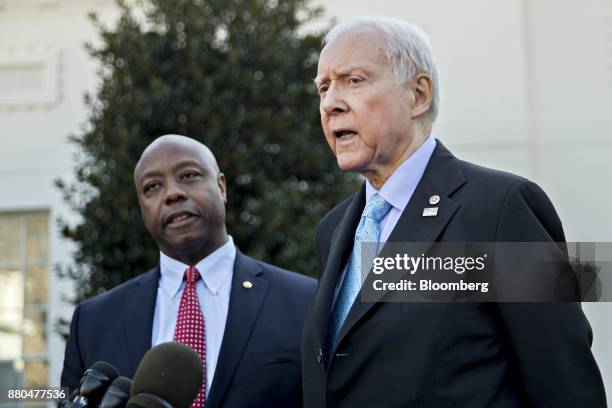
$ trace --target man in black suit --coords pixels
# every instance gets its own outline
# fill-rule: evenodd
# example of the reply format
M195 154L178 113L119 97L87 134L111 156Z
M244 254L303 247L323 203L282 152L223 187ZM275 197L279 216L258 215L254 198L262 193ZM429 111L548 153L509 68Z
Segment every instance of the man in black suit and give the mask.
M320 222L317 229L317 250L320 278L315 301L306 318L302 342L303 391L306 408L339 407L602 407L606 405L602 379L591 351L592 331L578 303L410 302L371 302L360 299L361 284L358 265L363 242L565 242L562 226L551 202L538 186L523 178L460 161L430 135L438 109L438 87L436 69L427 38L419 28L392 18L352 19L332 29L325 37L315 82L320 95L320 114L325 137L343 170L359 172L366 179L362 188L332 209Z
M125 376L132 377L144 353L156 344L177 339L177 319L186 319L186 313L196 313L204 323L199 327L205 335L198 339L200 345L204 343L206 407L296 407L302 405L300 354L300 335L306 308L313 298L316 284L314 280L261 262L242 254L235 246L225 227L225 209L226 197L225 178L211 152L201 143L183 136L167 135L157 139L145 149L134 171L134 178L144 223L160 248L160 264L151 270L77 306L72 319L62 375L61 384L74 390L86 369L99 360L110 362ZM182 302L196 299L201 308L182 309ZM187 271L193 268L198 274L191 290ZM195 291L191 299L185 297L189 290Z

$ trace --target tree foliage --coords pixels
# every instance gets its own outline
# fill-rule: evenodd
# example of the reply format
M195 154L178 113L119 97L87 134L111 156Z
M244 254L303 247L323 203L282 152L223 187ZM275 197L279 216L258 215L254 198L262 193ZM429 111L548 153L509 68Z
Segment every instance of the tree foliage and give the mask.
M320 14L320 10L310 8L305 0L150 0L135 6L119 2L120 18L112 28L105 27L94 17L102 42L89 50L100 66L101 83L95 95L85 97L90 113L84 129L71 139L78 149L74 182L57 181L67 203L81 217L76 226L60 220L63 236L77 244L73 263L59 267L59 274L76 282L75 302L92 296L149 269L159 261L157 249L142 223L132 180L133 168L142 151L154 138L167 133L183 134L202 141L211 148L226 176L228 187L227 223L229 232L243 253L309 275L315 275L314 227L324 213L354 188L354 178L340 172L320 129L317 95L313 83L321 40L321 34L301 34L304 25Z

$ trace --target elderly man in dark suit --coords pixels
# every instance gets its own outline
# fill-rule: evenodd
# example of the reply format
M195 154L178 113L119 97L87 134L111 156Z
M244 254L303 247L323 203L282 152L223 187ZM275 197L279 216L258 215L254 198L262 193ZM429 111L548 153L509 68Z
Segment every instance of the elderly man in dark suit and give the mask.
M304 316L315 290L314 280L253 259L241 253L235 246L225 227L226 181L209 149L201 143L183 136L169 135L156 139L143 153L134 171L134 179L144 223L160 248L160 262L158 266L115 288L78 305L72 319L60 384L74 389L86 369L99 360L110 362L125 376L132 377L145 352L151 347L167 341L180 341L194 348L204 362L205 380L193 406L220 407L299 407L302 403L299 343Z
M305 406L309 408L338 407L602 407L606 405L602 379L590 349L593 333L578 303L412 302L373 302L361 300L360 253L364 242L565 242L563 230L555 209L543 191L534 183L514 175L477 166L458 159L430 134L439 105L437 72L427 37L418 27L392 18L359 18L337 25L326 35L315 82L320 95L320 114L325 137L343 170L361 173L366 181L360 189L330 211L317 226L317 245L320 280L314 303L306 318L302 343L302 361Z

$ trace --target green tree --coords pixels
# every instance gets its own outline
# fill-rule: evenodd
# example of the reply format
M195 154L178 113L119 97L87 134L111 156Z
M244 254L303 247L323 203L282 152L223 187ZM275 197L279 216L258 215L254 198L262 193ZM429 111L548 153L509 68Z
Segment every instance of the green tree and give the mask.
M92 296L149 269L157 263L158 253L142 222L132 181L132 171L141 152L154 138L167 133L183 134L205 142L215 154L228 183L227 225L241 251L258 258L309 275L315 275L314 227L325 212L353 190L356 178L340 173L320 129L317 96L313 83L321 40L321 34L302 34L304 25L320 15L321 10L311 8L305 0L150 0L139 4L138 9L119 1L120 17L114 28L105 27L93 16L102 40L99 46L88 48L100 65L101 84L95 95L85 97L91 114L82 131L71 139L78 147L74 182L57 181L66 201L82 220L75 225L60 220L63 236L77 244L73 264L59 267L59 275L76 280L75 302Z

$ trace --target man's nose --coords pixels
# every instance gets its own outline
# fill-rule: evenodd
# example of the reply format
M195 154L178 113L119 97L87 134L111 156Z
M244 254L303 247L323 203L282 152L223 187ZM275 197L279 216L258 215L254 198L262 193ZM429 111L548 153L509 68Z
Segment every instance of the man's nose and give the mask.
M329 116L341 113L348 111L348 106L346 102L344 93L342 89L334 83L332 82L322 98L320 106L321 110L321 113L324 113Z
M170 204L180 200L184 200L187 196L186 192L181 187L179 184L173 181L170 181L166 190L165 199L166 204Z

